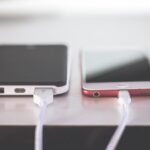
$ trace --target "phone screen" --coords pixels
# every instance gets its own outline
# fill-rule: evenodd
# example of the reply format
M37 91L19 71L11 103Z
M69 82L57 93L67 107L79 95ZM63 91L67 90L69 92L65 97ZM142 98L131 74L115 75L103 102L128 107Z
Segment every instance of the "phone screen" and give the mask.
M62 86L66 84L67 76L67 47L63 45L11 45L4 45L0 46L0 85L51 85Z
M136 51L89 51L85 51L83 54L84 65L85 81L88 83L107 82L131 82L136 81L134 82L143 81L150 81L150 67L148 58L146 57L144 53Z

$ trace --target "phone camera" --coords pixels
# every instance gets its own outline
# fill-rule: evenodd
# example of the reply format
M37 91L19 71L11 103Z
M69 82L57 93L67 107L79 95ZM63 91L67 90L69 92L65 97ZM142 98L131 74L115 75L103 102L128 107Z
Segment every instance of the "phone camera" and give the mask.
M100 92L96 91L94 92L93 93L94 98L95 97L99 97L100 96Z

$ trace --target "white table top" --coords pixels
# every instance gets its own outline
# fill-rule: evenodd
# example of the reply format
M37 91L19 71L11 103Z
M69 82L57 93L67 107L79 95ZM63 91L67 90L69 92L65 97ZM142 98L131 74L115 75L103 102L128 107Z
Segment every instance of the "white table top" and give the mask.
M46 124L49 125L117 125L121 118L121 110L116 98L101 98L97 99L85 97L81 95L80 75L79 56L78 54L80 49L97 49L103 47L119 47L126 48L124 47L135 48L150 49L150 16L84 16L80 17L76 16L72 17L70 16L66 17L52 16L51 17L39 18L20 18L8 19L0 18L0 44L13 43L51 43L65 43L69 45L73 53L73 59L70 90L68 94L56 97L53 105L49 106L47 114ZM32 97L0 97L0 125L35 125L38 118L38 108L32 101ZM139 97L133 99L131 106L130 115L128 125L150 125L150 120L149 116L150 112L150 97Z

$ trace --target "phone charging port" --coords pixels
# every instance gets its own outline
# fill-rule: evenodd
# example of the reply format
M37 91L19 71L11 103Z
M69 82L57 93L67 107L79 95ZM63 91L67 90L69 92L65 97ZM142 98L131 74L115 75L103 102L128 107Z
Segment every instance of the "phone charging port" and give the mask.
M4 93L4 88L0 88L0 94L3 93Z
M15 88L15 93L25 93L25 89L23 88Z

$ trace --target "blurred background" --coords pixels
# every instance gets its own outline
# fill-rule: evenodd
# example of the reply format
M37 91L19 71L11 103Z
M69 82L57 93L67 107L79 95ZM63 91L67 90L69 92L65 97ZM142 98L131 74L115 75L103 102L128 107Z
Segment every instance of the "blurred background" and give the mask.
M66 43L70 45L75 49L102 47L140 47L149 49L150 47L149 41L150 37L150 0L0 0L0 43Z
M27 15L34 15L45 14L43 15L52 14L66 15L79 14L77 15L86 14L114 14L150 14L150 4L149 0L1 0L0 3L0 15L2 16L6 16Z
M0 15L3 16L10 16L27 15L52 14L66 15L79 14L77 15L86 14L96 14L94 15L103 14L150 14L150 4L149 0L1 0L0 3Z

